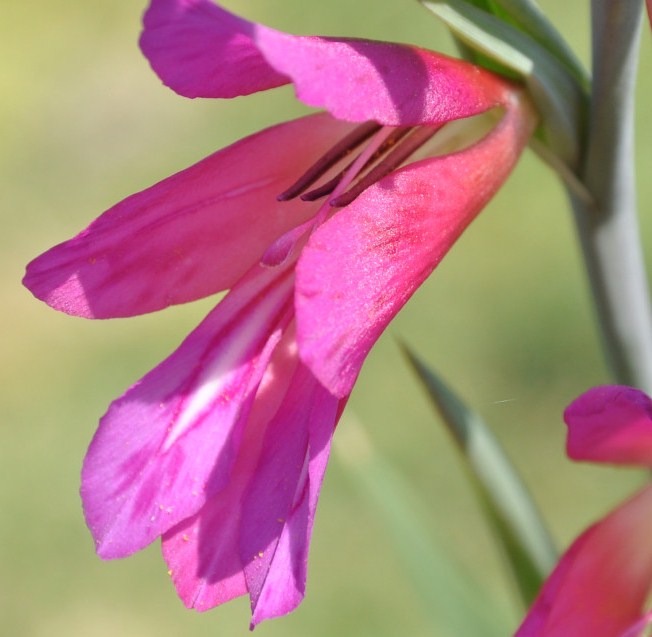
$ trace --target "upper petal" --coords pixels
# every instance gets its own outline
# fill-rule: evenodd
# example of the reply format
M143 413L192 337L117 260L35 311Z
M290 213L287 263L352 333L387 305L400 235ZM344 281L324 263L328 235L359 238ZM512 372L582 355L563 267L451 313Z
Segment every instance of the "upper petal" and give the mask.
M187 97L235 97L279 86L290 81L288 77L279 73L269 65L254 43L255 25L231 13L207 0L153 0L144 16L144 28L140 41L141 49L163 82L177 92Z
M373 120L385 125L412 125L440 123L471 116L488 110L506 101L506 83L494 75L469 63L413 46L364 40L295 36L259 27L256 42L270 64L292 79L299 99L310 106L323 108L339 119L358 122Z
M135 315L194 300L230 287L258 260L273 240L315 213L315 207L300 201L278 202L275 196L284 190L339 137L350 131L350 125L337 121L325 114L318 114L278 125L246 138L149 188L124 200L103 214L79 235L49 250L28 265L24 283L36 296L58 310L89 318L105 318Z
M634 624L628 628L625 632L617 637L642 637L644 633L643 632L644 629L652 624L652 611L650 611Z
M587 460L591 461L652 466L652 400L640 390L623 386L603 386L593 388L579 397L565 410L564 419L568 426L567 452L570 457L576 460Z
M492 132L476 144L459 152L414 163L390 175L371 187L317 230L304 249L298 263L295 297L300 355L320 381L337 396L347 395L351 390L365 357L388 323L439 262L458 237L494 194L512 169L532 130L534 119L526 101L520 103L515 96L515 102Z
M409 125L443 122L478 114L506 101L507 84L489 72L462 61L412 46L346 38L304 37L287 34L237 17L208 0L153 0L147 13L142 41L143 50L164 82L183 95L209 97L229 97L276 86L290 79L295 85L298 98L308 105L326 109L338 118L350 121L374 120L387 125Z
M103 557L122 557L140 549L185 518L195 513L212 495L226 486L237 454L249 409L268 362L287 321L292 282L292 274L278 275L266 269L255 271L238 285L169 358L148 374L112 405L102 420L84 461L81 492L87 523L96 541L98 553Z
M633 637L640 634L627 632L638 622L643 620L644 605L652 585L652 485L583 533L566 552L547 581L515 637L559 637L580 636L603 637Z

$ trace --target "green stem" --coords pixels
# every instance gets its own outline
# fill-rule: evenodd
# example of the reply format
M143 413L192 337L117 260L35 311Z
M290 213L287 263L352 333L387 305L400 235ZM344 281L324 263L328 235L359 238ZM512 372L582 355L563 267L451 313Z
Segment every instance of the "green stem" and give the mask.
M652 315L649 290L639 232L636 199L634 151L634 96L642 7L641 0L592 0L593 68L594 75L587 149L583 164L582 179L594 198L594 206L569 193L575 212L579 235L590 280L608 363L617 382L637 386L647 391L652 392Z

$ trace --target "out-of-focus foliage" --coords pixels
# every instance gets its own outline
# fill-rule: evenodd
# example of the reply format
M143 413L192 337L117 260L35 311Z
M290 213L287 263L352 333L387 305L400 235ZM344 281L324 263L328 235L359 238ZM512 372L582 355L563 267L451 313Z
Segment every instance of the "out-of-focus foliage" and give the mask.
M109 205L251 131L303 112L287 88L230 102L182 100L160 85L136 47L142 4L129 0L87 4L66 0L5 2L0 23L0 157L2 229L1 276L3 296L0 456L0 624L5 634L32 637L177 636L248 635L248 610L243 600L202 615L185 610L174 594L156 546L123 562L103 563L96 557L79 508L78 475L85 448L106 405L175 347L214 302L210 300L127 321L93 322L61 316L34 300L20 285L24 264L42 250L78 231ZM606 380L571 222L559 184L530 154L500 193L395 322L368 360L349 407L365 424L377 448L430 503L425 522L449 543L451 552L491 591L499 608L508 609L508 585L472 493L445 432L433 428L430 407L403 360L391 335L398 334L441 371L491 424L524 475L561 545L569 541L587 522L603 512L640 478L635 474L573 465L564 459L561 408L588 386ZM431 629L388 534L334 456L324 487L312 548L307 599L296 614L256 629L268 635L426 636ZM412 0L306 3L299 0L232 0L225 5L252 18L293 32L339 34L408 41L453 53L451 41L435 18ZM589 12L585 4L550 0L541 4L585 59ZM652 108L652 45L645 34L641 75L640 122ZM652 182L642 178L640 192L643 232L651 236ZM644 177L652 172L652 138L645 133L639 141L639 174Z
M497 545L505 560L505 566L512 575L517 593L526 610L535 599L543 583L557 561L557 554L546 524L523 483L520 476L487 425L478 413L469 408L453 390L409 348L405 348L405 353L415 373L422 383L435 409L451 434L461 454L487 520L494 532Z

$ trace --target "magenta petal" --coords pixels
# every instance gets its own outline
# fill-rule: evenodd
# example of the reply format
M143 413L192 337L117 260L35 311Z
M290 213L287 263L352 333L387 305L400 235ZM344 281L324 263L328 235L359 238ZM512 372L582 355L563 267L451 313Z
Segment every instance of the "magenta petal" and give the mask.
M78 236L53 248L29 264L24 284L39 298L58 310L89 318L105 318L135 315L194 300L230 287L259 259L271 242L315 213L315 206L299 201L277 202L276 195L284 190L339 137L347 133L352 126L335 120L325 114L318 114L278 125L242 140L144 191L127 198L103 214Z
M162 538L162 551L169 568L168 572L179 596L187 608L203 612L247 593L246 582L238 550L240 502L242 491L241 485L233 483L208 501L201 511L169 530Z
M340 402L318 384L310 372L304 366L299 366L286 400L270 425L263 446L263 452L244 502L240 548L245 567L245 574L253 611L252 626L264 620L291 612L301 603L305 592L309 546L319 493L328 460L331 440L340 411Z
M622 386L602 386L593 388L578 398L565 410L564 418L569 428L567 446L568 455L575 460L583 460L621 464L630 464L652 466L652 400L640 390Z
M511 171L531 132L534 120L525 103L508 111L494 130L480 142L460 152L417 162L397 171L371 187L314 233L298 261L295 300L297 315L297 334L301 357L324 386L337 396L344 396L350 393L366 355L390 321L440 261L463 231L490 199Z
M209 500L199 513L170 530L164 537L163 551L176 587L185 604L202 611L249 591L253 610L253 624L289 612L301 602L305 588L307 554L319 491L326 466L331 438L342 404L322 388L303 366L296 367L296 346L291 334L274 357L263 381L250 415L229 484Z
M617 637L643 637L643 630L651 625L652 625L652 610L640 619L640 620L630 627L623 633Z
M515 637L567 637L572 636L609 637L634 636L629 631L638 621L645 621L642 615L647 597L652 585L652 487L648 487L581 535L564 555L545 585Z
M163 82L181 95L188 97L236 97L286 84L290 79L272 68L260 53L253 40L256 26L207 0L152 0L144 18L144 29L140 42L142 50Z
M185 518L195 513L209 497L226 485L236 456L248 410L266 366L287 320L292 282L291 272L274 279L275 272L263 269L255 271L238 285L183 343L178 350L113 403L102 420L84 462L81 491L87 523L96 541L98 553L104 558L121 557L140 549Z
M298 98L308 105L326 109L339 119L358 122L372 120L391 125L446 122L483 112L505 101L507 84L497 77L468 63L416 47L363 40L292 36L242 19L207 0L153 0L145 17L145 28L141 40L143 51L162 80L177 92L189 97L232 97L270 88L292 81L295 85Z
M209 499L199 513L171 529L163 536L162 549L178 594L186 605L202 612L247 592L239 546L244 494L255 473L269 422L284 400L297 363L297 351L293 330L289 330L276 348L259 387L246 424L228 484Z
M412 46L363 40L294 36L258 26L256 33L256 43L270 64L280 72L292 78L299 99L310 106L323 108L339 119L360 122L371 120L387 125L411 125L441 123L474 115L506 102L507 84L494 75L468 63Z

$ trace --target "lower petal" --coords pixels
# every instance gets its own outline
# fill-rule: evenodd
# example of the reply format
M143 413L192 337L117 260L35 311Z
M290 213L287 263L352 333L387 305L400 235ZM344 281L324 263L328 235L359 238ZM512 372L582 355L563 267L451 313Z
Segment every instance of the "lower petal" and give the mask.
M196 515L184 521L164 535L162 544L163 554L178 594L186 605L199 611L204 611L247 592L239 546L244 494L254 474L262 452L265 433L272 417L279 409L285 399L298 362L294 329L290 326L277 347L266 369L247 419L238 453L228 483L224 489L213 495Z
M211 498L197 515L183 522L163 537L163 552L178 592L187 606L204 611L248 591L252 600L253 624L291 611L301 602L305 588L307 553L319 490L327 462L329 446L341 404L320 386L306 369L297 365L296 345L291 334L278 349L263 380L246 427L240 453L227 488Z
M246 416L264 371L286 323L292 284L291 272L281 276L261 267L240 283L182 344L178 350L113 403L102 420L84 462L81 491L87 522L96 541L98 553L105 558L122 557L142 548L154 539L202 507L206 499L226 486L238 449Z

